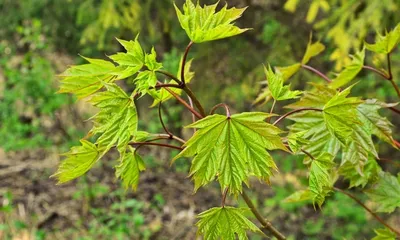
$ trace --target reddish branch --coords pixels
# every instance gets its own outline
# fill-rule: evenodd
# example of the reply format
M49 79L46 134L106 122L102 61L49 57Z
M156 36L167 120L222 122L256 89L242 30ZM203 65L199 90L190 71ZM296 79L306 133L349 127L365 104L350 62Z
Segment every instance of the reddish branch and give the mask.
M283 115L274 122L273 125L276 125L283 120L289 116L299 112L306 111L317 111L321 112L323 111L322 109L312 108L300 108L302 109L297 109L287 113Z
M186 84L185 79L185 67L187 59L188 54L190 50L190 49L194 43L191 40L190 42L186 48L182 61L181 76L181 84L183 88Z
M274 236L279 240L285 240L286 238L283 234L278 231L271 223L271 222L266 219L264 219L260 213L256 208L244 190L243 190L242 194L241 194L244 200L254 215L261 224L262 224L264 230L265 229L266 230Z
M210 114L210 115L214 114L215 111L220 107L224 107L226 112L226 115L229 119L231 116L231 114L230 109L228 105L224 103L221 103L216 105L211 109Z
M180 150L183 150L183 148L181 147L168 144L161 143L149 142L133 142L128 144L135 147L136 146L148 145L151 146L157 146L169 148Z
M381 218L364 204L358 199L353 195L341 189L334 187L334 191L335 190L341 193L346 195L351 198L361 206L368 212L377 220L382 224L392 231L394 233L399 236L400 236L400 231L399 231L395 229L389 225Z
M314 73L316 74L327 82L330 83L333 81L327 77L327 76L316 69L310 66L306 65L302 65L301 64L302 68L309 70L309 71Z

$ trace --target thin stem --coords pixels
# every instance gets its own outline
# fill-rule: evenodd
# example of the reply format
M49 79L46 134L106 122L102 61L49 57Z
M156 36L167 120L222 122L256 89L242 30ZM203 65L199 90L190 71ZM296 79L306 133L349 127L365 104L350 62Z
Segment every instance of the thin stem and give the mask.
M273 102L272 106L270 110L270 114L269 112L270 116L272 114L276 103L276 99L274 99ZM271 121L271 117L269 117L268 122L269 124Z
M390 80L394 79L393 78L391 67L391 64L390 53L388 53L387 56L388 74L389 74L388 79Z
M193 103L192 99L188 96L187 95L189 103L192 108L193 108ZM192 114L192 122L194 123L196 120L194 115L192 112L191 116ZM193 128L194 133L196 133L196 128Z
M171 73L163 70L158 70L155 72L157 72L169 77L170 78L180 85L182 84L181 80L180 80L175 76Z
M183 105L197 117L197 118L201 119L204 117L193 108L184 100L177 94L173 91L167 87L165 88L163 89L165 89L173 96Z
M393 232L399 236L400 236L400 232L389 225L381 218L364 204L358 199L353 195L341 189L334 187L334 191L335 190L341 193L346 195L351 198L361 206L367 211L377 220L382 224L392 231Z
M157 88L163 88L167 87L174 88L182 89L182 87L180 85L176 84L158 84L154 87Z
M267 219L264 219L260 213L256 208L244 190L243 190L242 194L241 194L244 200L254 215L257 219L262 225L264 229L265 229L279 240L285 240L286 238L283 234L278 231Z
M229 188L227 187L224 191L222 195L221 206L224 207L225 207L225 204L228 191Z
M397 109L393 107L389 107L389 109L398 114L400 114L400 110Z
M180 150L183 150L183 148L181 147L168 144L161 143L147 142L132 142L130 143L129 144L129 145L134 146L139 146L146 145L157 146L169 148Z
M309 152L302 149L301 150L301 151L313 160L315 160L315 159Z
M298 112L305 111L317 111L321 112L323 111L322 109L312 108L300 108L302 109L297 109L287 113L286 114L282 116L273 123L273 125L277 125L280 122L289 116Z
M300 65L303 66L301 67L308 70L316 74L326 81L326 82L330 83L333 81L327 77L327 76L316 69L310 66L306 65L302 64L304 65Z
M195 95L190 88L186 85L185 86L184 84L183 89L186 93L192 100L194 104L197 108L202 116L205 117L206 115L205 111L200 102L196 97Z
M221 103L216 105L211 109L210 114L210 115L214 114L215 111L220 107L224 107L226 112L226 115L229 119L231 116L231 114L230 109L228 105L224 103Z
M397 166L400 166L400 163L397 162L393 160L384 158L375 158L379 161L386 162L388 162Z
M151 135L156 136L158 140L163 139L172 139L175 140L183 144L187 143L186 142L186 141L181 138L177 137L179 136L172 135L172 138L169 136L171 135L165 134L153 134Z
M373 67L369 66L363 66L363 69L369 70L379 75L385 79L387 80L391 80L389 78L389 76L388 76L383 72Z
M398 86L396 84L393 79L390 79L390 81L392 84L394 88L395 89L398 96L400 99L400 90Z
M188 54L190 50L190 49L194 43L191 40L190 42L186 48L182 61L181 76L181 85L184 87L186 85L185 78L185 67Z
M173 135L167 128L165 124L164 123L162 116L162 112L161 109L162 103L160 102L158 109L158 113L160 121L164 130L169 136L172 140Z

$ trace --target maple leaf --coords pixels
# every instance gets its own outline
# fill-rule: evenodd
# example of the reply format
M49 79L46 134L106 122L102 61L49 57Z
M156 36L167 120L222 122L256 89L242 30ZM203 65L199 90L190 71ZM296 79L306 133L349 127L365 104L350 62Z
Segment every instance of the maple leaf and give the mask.
M394 211L396 207L400 207L400 174L397 178L389 173L382 172L379 174L379 178L376 184L370 189L366 191L366 193L372 201L377 202L377 212L383 212L390 213Z
M104 85L104 83L109 83L115 80L117 75L115 72L117 70L114 64L111 63L111 62L99 59L94 59L82 57L90 63L70 67L60 75L61 79L61 84L58 93L72 93L76 95L79 99L84 98L96 92L101 89Z
M348 65L345 68L330 84L330 87L335 89L343 86L347 84L355 78L362 69L364 65L365 51L365 49L361 49L363 50L358 52L353 56L351 56L352 58L352 62Z
M310 60L312 57L316 56L325 50L325 46L321 43L319 41L314 43L312 43L312 35L310 35L310 38L307 47L306 51L301 62L301 64L307 64Z
M309 188L312 198L313 202L315 202L321 207L324 201L326 196L332 191L334 182L332 180L331 173L333 169L334 165L333 158L335 157L328 153L323 153L312 161L311 163L309 181Z
M100 153L96 146L96 145L85 140L81 140L81 146L76 146L71 148L69 152L63 154L67 158L62 161L56 173L55 173L50 177L56 177L59 184L67 182L76 178L84 174L93 167L92 166L97 162L98 158L99 160Z
M236 114L229 117L216 114L207 117L192 124L186 127L198 129L188 142L184 145L185 149L175 157L173 161L181 157L194 157L190 171L195 183L195 192L200 187L205 185L214 180L217 175L222 189L229 188L230 193L239 194L242 190L242 183L247 181L249 176L253 175L267 182L272 174L277 168L271 156L266 150L281 149L287 151L279 135L282 131L278 128L265 122L264 119L272 115L259 112Z
M191 41L198 43L231 37L242 33L250 29L241 29L233 24L232 22L241 17L246 8L237 9L233 8L228 9L226 4L218 13L216 10L218 3L211 5L202 7L198 4L193 4L191 0L186 0L186 2L183 6L183 14L176 5L174 5L176 10L177 15L182 28L185 30Z
M120 164L116 166L116 177L122 179L123 184L125 188L131 188L135 191L136 191L139 181L139 176L140 172L145 170L145 165L142 159L137 153L134 148L130 147L127 148L128 152L128 153L124 154L124 158L120 159Z
M104 153L116 144L117 147L122 155L124 154L128 143L137 131L138 125L138 119L135 105L133 99L126 94L122 89L115 84L105 84L107 91L97 93L89 100L93 105L100 108L100 112L95 115L92 119L94 120L94 126L90 133L97 134L101 134L96 143L98 147L104 150Z
M369 50L378 53L388 54L391 53L400 42L400 24L398 24L392 31L388 32L386 32L385 36L383 36L378 33L378 35L375 43L374 44L370 44L365 42L365 47Z
M342 144L346 145L347 139L353 132L356 125L360 123L357 117L357 106L363 102L359 99L355 97L346 98L350 94L351 86L341 92L336 94L333 98L328 101L323 108L323 116L327 127L331 134L337 137Z
M200 220L195 224L198 228L197 235L203 235L205 239L209 240L228 239L248 239L246 231L250 230L250 231L262 234L261 230L244 216L244 212L248 209L228 207L225 207L220 207L212 208L204 212L200 213L198 217Z
M376 234L376 236L370 240L396 240L396 234L387 228L382 228L380 229L374 229L374 231Z
M303 92L299 91L291 91L290 89L290 85L285 86L283 85L284 79L281 73L280 72L274 73L273 72L270 66L268 66L268 70L265 66L264 71L267 78L268 84L269 89L273 98L277 101L291 99L296 98Z

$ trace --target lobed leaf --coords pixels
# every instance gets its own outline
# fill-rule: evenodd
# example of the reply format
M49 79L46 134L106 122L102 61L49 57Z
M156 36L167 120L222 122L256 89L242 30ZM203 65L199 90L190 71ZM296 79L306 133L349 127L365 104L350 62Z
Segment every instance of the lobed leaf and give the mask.
M104 149L104 153L116 144L116 145L122 156L124 154L128 143L137 131L138 125L138 119L135 105L132 99L119 87L115 84L106 84L107 91L101 92L94 95L90 100L93 105L100 108L100 112L93 117L94 122L94 126L90 133L96 134L100 134L100 136L97 140L98 147Z
M228 239L248 239L245 231L250 231L262 234L261 230L244 216L244 212L248 209L229 207L216 207L208 210L199 214L198 218L201 219L195 224L198 228L197 235L203 235L205 239L209 240Z
M310 36L306 51L301 62L303 65L308 63L312 57L314 57L318 55L325 50L325 46L321 43L319 41L314 43L312 43L312 36Z
M371 240L396 240L396 234L392 232L392 231L387 228L382 228L380 229L374 229L374 231L376 234L376 236Z
M400 42L400 24L397 24L397 25L392 31L388 32L387 31L385 36L378 34L376 41L374 44L370 44L365 42L365 46L367 49L376 53L388 54L391 53Z
M241 29L233 24L232 22L241 17L246 8L237 9L233 8L228 9L226 4L218 13L216 10L218 3L211 5L202 7L198 4L193 4L191 0L187 0L183 6L183 12L175 5L176 12L181 26L186 32L192 42L198 43L231 37L242 33L250 29Z
M376 184L370 189L365 192L373 202L377 203L377 207L376 212L383 212L390 213L394 211L398 207L400 207L400 174L397 178L389 173L383 172L379 173L379 178Z
M126 189L131 188L132 188L132 190L136 191L139 181L139 176L140 172L145 170L145 165L141 157L137 154L136 150L130 147L127 148L128 152L128 153L124 154L124 158L120 159L120 164L116 166L116 177L122 180L123 185Z
M330 84L330 87L336 89L341 87L347 84L355 78L362 69L364 65L365 51L365 49L361 50L363 51L358 52L353 56L352 57L352 62L348 65L345 68Z
M184 145L185 149L175 157L173 161L181 157L194 157L190 171L195 183L195 192L200 187L205 185L214 180L217 175L222 189L228 188L230 193L237 194L242 191L242 183L247 181L249 176L253 175L264 181L268 181L270 177L277 168L271 156L266 150L280 149L287 150L279 135L282 131L278 128L265 122L264 119L272 115L264 113L254 112L252 113L246 113L236 114L229 117L215 114L207 117L192 124L186 127L198 129L188 142Z
M284 79L281 73L280 72L274 73L269 65L268 68L264 67L264 71L267 79L269 89L273 98L277 101L291 99L297 98L302 92L300 91L291 91L290 89L290 85L285 86L283 85Z
M79 177L85 173L92 168L92 167L97 161L99 159L100 153L97 147L93 144L85 140L81 140L81 146L72 147L70 151L62 155L66 156L66 159L62 161L57 171L50 177L56 177L59 184L65 183Z

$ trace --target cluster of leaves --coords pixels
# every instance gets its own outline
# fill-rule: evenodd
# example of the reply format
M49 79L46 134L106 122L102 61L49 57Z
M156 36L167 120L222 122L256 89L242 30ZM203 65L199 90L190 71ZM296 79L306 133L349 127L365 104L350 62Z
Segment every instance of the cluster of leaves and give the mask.
M116 175L126 187L135 190L138 185L140 172L145 170L145 164L137 152L140 145L158 145L182 150L173 160L183 157L193 157L189 174L194 181L196 190L218 179L223 197L222 206L199 214L198 233L209 239L247 239L246 230L263 234L261 230L248 220L243 213L247 210L225 206L225 199L228 194L245 196L243 184L249 185L249 176L254 176L266 183L278 168L268 151L277 149L294 154L305 154L304 162L309 168L309 187L292 195L288 201L310 200L321 207L325 200L334 189L334 185L340 175L349 180L351 187L368 187L368 197L381 205L376 211L391 212L399 206L400 179L382 171L377 163L378 155L372 135L398 148L392 136L392 124L377 111L383 108L395 106L374 99L364 100L358 97L349 97L352 86L342 89L354 79L364 64L364 49L355 56L353 62L332 81L325 77L329 84L312 83L312 89L304 92L290 90L290 85L283 85L313 58L326 48L320 43L310 43L301 62L273 71L271 67L265 68L268 86L257 101L265 101L273 98L274 102L298 99L286 107L294 110L281 117L272 124L265 120L276 116L271 108L271 113L247 112L231 115L229 107L223 104L217 105L207 116L195 95L187 85L194 76L190 69L191 61L186 61L188 52L193 43L200 43L234 36L247 31L234 25L234 21L240 17L245 9L223 7L219 12L216 4L202 7L187 0L182 11L175 5L179 22L191 40L181 61L177 75L166 72L158 61L154 48L149 52L144 51L137 37L133 41L118 40L126 51L109 56L112 61L86 58L87 64L69 67L61 76L60 93L74 93L79 99L84 99L100 110L93 118L93 127L89 134L95 137L95 142L81 140L81 146L73 147L54 175L61 184L84 174L111 149L117 149L120 155L116 169ZM153 107L174 97L199 119L186 127L196 129L194 134L187 142L169 132L161 120L167 135L143 132L138 129L138 117L134 101L147 94L154 98ZM376 44L366 44L366 48L374 52L389 54L399 42L400 34L398 27L385 36L378 38ZM128 95L116 82L125 79L135 85L134 91ZM286 118L293 121L288 135L276 126ZM191 106L178 96L184 92L192 99L196 107ZM260 221L265 228L278 237L282 236L265 221ZM166 140L178 140L183 146L164 144L155 141ZM226 115L214 114L215 108L225 106ZM164 83L158 79L160 75L167 76ZM250 208L254 213L254 206L248 202ZM339 165L335 159L341 157ZM386 72L390 77L390 69Z
M330 59L336 62L335 70L339 70L352 60L348 57L349 53L355 49L360 49L360 39L364 39L370 33L370 29L381 31L386 29L382 28L388 24L381 21L388 17L389 21L399 21L397 12L400 6L395 0L387 0L383 2L379 0L346 1L334 0L327 1L325 0L314 0L308 5L306 1L296 0L287 0L284 6L285 10L293 13L298 8L302 6L309 6L306 17L307 23L314 23L313 26L316 30L324 34L327 40L332 41L337 48L332 52ZM320 14L322 11L326 15ZM324 16L321 18L316 16Z

